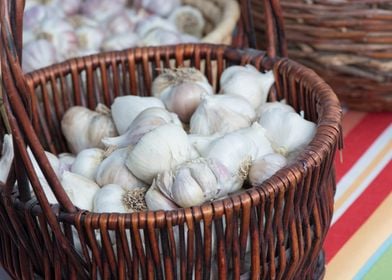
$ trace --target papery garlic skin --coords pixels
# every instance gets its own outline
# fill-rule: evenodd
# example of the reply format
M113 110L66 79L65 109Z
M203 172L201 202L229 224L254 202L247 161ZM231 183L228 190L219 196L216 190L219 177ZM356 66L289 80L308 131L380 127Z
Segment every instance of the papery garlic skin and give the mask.
M203 30L205 26L205 20L201 11L194 7L187 5L183 5L185 6L180 6L175 9L168 17L169 21L173 22L176 26L180 32L189 34L194 36L198 38L201 38L203 34Z
M77 156L71 167L71 172L78 174L87 178L91 180L95 180L96 174L99 166L103 160L105 152L101 149L97 148L86 149L81 151Z
M177 31L166 30L165 28L155 28L142 37L141 44L139 45L144 46L152 46L169 45L173 45L178 44L182 42L182 38L180 33Z
M93 181L80 175L71 172L65 171L62 177L61 183L65 191L73 204L77 207L84 210L91 211L93 210L93 199L97 191L101 188Z
M220 133L222 134L231 132L244 127L249 127L255 118L256 114L253 108L246 100L239 96L221 95L214 95L210 96L205 96L190 119L190 134L210 135L216 133Z
M144 97L129 95L115 98L111 106L111 111L114 123L120 135L125 133L133 121L137 116L141 112L148 108L154 107L165 108L164 104L160 99L153 97Z
M130 32L134 31L135 27L136 20L131 18L128 13L127 11L122 11L108 19L107 24L107 32L111 34L117 34L121 33L125 34L126 32L130 33ZM134 13L133 18L137 17L136 13L132 10L130 10Z
M134 188L130 189L114 184L110 184L104 186L95 194L93 204L93 211L97 213L129 213L143 211L147 210L147 207L144 198L146 190L145 188Z
M216 133L218 134L207 135L209 136L194 134L188 134L188 139L192 145L196 150L199 154L205 154L208 147L213 141L223 136L224 135L220 134Z
M136 8L140 8L141 7L154 14L157 14L164 17L169 15L174 9L180 5L180 0L135 0L134 4Z
M270 110L277 108L281 109L288 112L291 112L295 113L295 109L291 106L287 104L285 100L284 99L280 101L271 102L267 102L261 105L257 110L257 115L259 119L261 118L263 114Z
M61 122L61 128L71 151L76 154L85 149L90 148L105 148L101 140L105 137L112 137L118 135L109 110L106 106L99 104L96 109L96 111L89 110L88 108L77 106L70 107L65 113Z
M101 48L103 51L107 51L122 50L129 48L134 47L138 45L140 39L138 35L133 33L125 32L123 33L118 33L106 38L102 43Z
M23 46L23 56L22 65L23 71L27 73L36 70L53 64L58 61L58 55L56 50L52 43L51 44L48 40L40 39L35 41L31 41L27 43Z
M248 180L252 186L258 186L262 184L266 180L276 173L280 169L284 167L287 163L287 159L283 156L279 154L275 153L271 153L259 158L252 162L252 165L249 171Z
M125 161L129 153L129 148L124 148L122 149L118 149L114 151L101 162L97 170L95 179L98 185L102 186L110 184L115 184L125 188L143 187L146 185L133 175L131 171L125 166Z
M81 10L83 14L98 21L104 22L114 15L125 9L126 4L127 0L85 0L81 6Z
M229 95L239 95L245 99L255 108L266 102L270 88L274 82L274 77L272 71L265 73L261 73L257 71L252 65L247 65L243 67L243 70L239 69L240 66L235 66L234 71L228 68L222 73L223 79L221 76L221 93ZM226 71L231 71L227 74L223 73Z
M316 124L306 120L298 114L277 108L268 111L263 114L258 122L266 129L266 136L271 141L273 149L278 153L286 156L293 152L303 149L314 137L316 133Z
M156 15L152 15L142 19L142 20L138 22L135 29L137 34L142 38L146 37L150 32L158 28L161 28L168 31L176 32L178 31L175 25L171 22L167 20Z
M174 124L167 124L157 128L146 134L142 137L134 148L130 152L126 160L126 165L131 172L137 177L146 183L151 185L154 178L157 174L169 170L190 159L192 147L189 142L185 131L180 127Z
M103 31L99 27L89 26L84 25L77 28L75 30L78 40L78 46L84 50L94 51L98 52L105 37L105 35Z
M2 149L0 160L0 182L5 183L8 177L13 161L14 155L13 142L12 135L8 134L5 134L3 138Z
M156 211L161 210L168 211L177 209L178 207L175 203L164 195L159 189L156 185L155 178L151 186L146 193L145 198L146 203L149 211Z
M117 137L111 138L103 138L102 141L107 147L123 148L136 145L141 138L147 133L164 124L172 123L182 127L181 121L179 120L177 115L159 107L152 107L144 110L135 118L125 133Z
M70 171L71 169L71 167L76 158L73 154L69 153L62 153L58 155L58 157L65 172L66 171Z

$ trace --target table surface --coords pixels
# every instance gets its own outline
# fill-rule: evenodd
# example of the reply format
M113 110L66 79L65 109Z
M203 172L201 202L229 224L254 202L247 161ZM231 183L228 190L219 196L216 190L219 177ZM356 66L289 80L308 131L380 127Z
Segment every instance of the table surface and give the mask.
M345 111L343 120L344 148L337 156L335 163L338 186L335 198L335 209L333 221L325 243L325 247L327 258L327 267L325 280L343 280L354 279L387 280L392 279L392 219L392 113L366 113L351 111ZM0 280L9 279L0 267Z
M392 159L392 113L367 113L351 111L345 111L343 120L344 148L341 153L343 160L342 162L338 153L335 163L338 184L335 198L334 217L325 244L325 248L327 256L327 267L325 280L339 280L358 279L381 280L392 279Z

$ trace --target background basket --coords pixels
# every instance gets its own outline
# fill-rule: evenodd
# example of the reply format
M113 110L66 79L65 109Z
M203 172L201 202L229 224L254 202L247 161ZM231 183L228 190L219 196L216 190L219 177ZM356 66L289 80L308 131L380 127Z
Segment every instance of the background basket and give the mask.
M339 145L341 109L338 100L329 87L313 72L290 60L275 57L282 45L272 47L279 40L280 26L276 26L268 31L268 54L251 49L243 50L221 45L184 45L161 47L138 48L74 59L24 75L19 67L18 54L21 41L19 33L22 15L20 1L1 1L1 59L4 109L0 127L1 140L9 127L13 135L15 150L14 166L6 184L0 184L0 261L13 278L30 280L34 276L49 279L126 279L176 279L211 279L238 279L242 273L253 279L317 279L322 277L324 269L322 245L331 221L335 186L333 162L335 152ZM44 149L56 153L66 151L65 141L60 132L60 119L67 108L76 104L93 108L99 102L109 105L116 96L132 93L148 96L152 79L158 74L155 69L170 65L174 61L177 66L188 64L202 69L211 83L219 85L215 80L228 66L250 63L262 71L272 69L277 81L269 96L269 100L286 99L297 111L303 110L306 118L317 123L317 133L313 140L293 163L281 170L260 186L222 200L196 207L171 211L144 212L128 214L97 214L77 210L65 194L44 153ZM26 151L26 144L30 147L54 193L60 205L49 205ZM267 22L278 22L279 12L276 1L265 1ZM31 199L28 183L33 187L36 197Z
M389 0L337 1L328 0L324 1L282 0L281 3L284 14L286 32L289 49L289 57L313 69L331 85L343 103L352 109L370 111L392 111L392 77L391 73L392 67L392 4ZM263 19L262 7L257 0L253 0L254 6L253 12L256 19ZM262 35L265 28L260 24L257 28L259 45L263 45Z

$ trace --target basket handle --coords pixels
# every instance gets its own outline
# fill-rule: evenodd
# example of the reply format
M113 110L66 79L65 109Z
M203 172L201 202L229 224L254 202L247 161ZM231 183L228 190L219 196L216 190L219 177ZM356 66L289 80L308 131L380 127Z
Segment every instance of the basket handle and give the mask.
M257 0L259 1L263 1L265 21L267 47L266 52L270 58L283 57L288 57L287 44L285 34L283 12L280 4L280 0ZM252 0L240 0L241 8L241 14L243 29L248 42L246 45L251 48L257 49L255 30L255 24L262 24L260 23L255 23L253 19L252 12ZM239 46L244 45L240 43Z

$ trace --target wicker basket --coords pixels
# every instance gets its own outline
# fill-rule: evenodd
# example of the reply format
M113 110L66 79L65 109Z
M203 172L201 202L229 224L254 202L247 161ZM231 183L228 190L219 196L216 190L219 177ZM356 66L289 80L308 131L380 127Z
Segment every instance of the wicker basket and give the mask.
M392 4L389 0L337 1L330 0L320 1L292 0L281 0L285 20L287 40L289 45L289 56L314 70L332 86L342 102L352 109L368 111L392 111L392 66L391 62L392 56L392 37L391 33L392 15ZM254 10L255 17L259 19L263 18L262 6L257 5L258 0L252 0L256 6ZM263 27L258 25L259 41L262 46Z
M269 48L269 54L251 49L242 50L228 46L207 44L138 48L74 59L24 75L21 71L17 57L20 52L20 36L12 36L19 33L22 14L18 1L1 1L1 57L3 92L2 118L0 124L0 139L9 128L13 135L15 150L14 166L6 184L0 184L0 261L13 278L20 279L44 278L49 279L198 279L239 279L242 274L252 279L321 279L324 269L322 246L331 221L335 186L333 163L334 155L341 142L340 131L341 111L339 102L330 88L312 71L290 60L273 56L278 48ZM110 104L115 96L131 93L149 95L152 79L158 74L155 68L170 65L172 60L178 65L189 63L199 69L202 64L210 83L228 66L250 63L262 71L272 69L277 81L269 96L270 100L286 99L296 110L303 110L306 118L317 123L317 135L294 162L280 171L260 186L222 200L196 207L171 211L144 212L129 214L98 214L77 210L69 200L52 170L44 153L44 149L56 153L66 151L65 141L60 132L60 120L67 107L77 104L92 108L99 102ZM38 162L60 205L49 205L27 154L26 145L30 147ZM264 1L268 6L266 18L272 19L280 13L273 13L277 1ZM28 180L33 188L37 198L30 198ZM272 31L267 38L269 42L279 41ZM18 12L7 15L9 10ZM52 99L47 92L53 92ZM210 67L213 62L218 67Z

